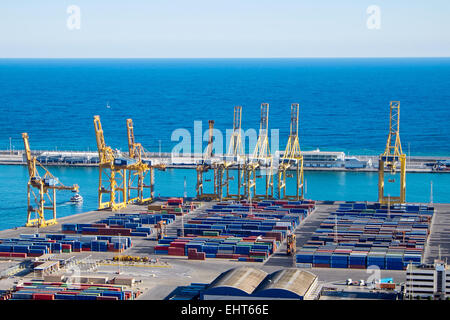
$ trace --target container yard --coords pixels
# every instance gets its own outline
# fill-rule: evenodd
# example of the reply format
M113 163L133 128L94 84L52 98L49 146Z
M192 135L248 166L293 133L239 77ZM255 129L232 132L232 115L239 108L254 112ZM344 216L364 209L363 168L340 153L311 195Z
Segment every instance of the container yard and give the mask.
M304 157L300 150L298 131L299 104L291 104L290 133L286 148L276 162L268 147L268 126L269 104L261 104L260 130L254 153L251 157L243 153L241 135L242 107L236 106L233 111L233 131L228 152L222 159L213 156L214 120L209 121L208 146L194 167L197 175L196 197L163 197L154 195L154 170L165 171L166 164L142 158L146 151L140 143L135 142L132 119L126 119L129 149L127 157L107 145L100 117L94 115L94 125L98 151L98 210L60 218L56 215L56 193L63 190L75 192L73 202L82 201L78 184L65 185L38 161L31 151L28 134L22 134L29 173L28 190L28 213L25 226L0 232L0 298L4 300L134 300L138 299L163 300L202 300L227 298L246 299L320 299L321 293L329 299L338 296L344 299L355 292L346 287L337 295L333 288L356 278L362 291L361 297L401 298L400 289L406 278L406 271L448 256L450 252L445 226L450 224L450 204L406 203L406 155L402 153L399 136L399 101L391 101L390 106L389 136L385 152L378 157L378 202L318 201L307 199L303 173ZM393 281L388 286L372 281L366 285L367 271L375 269ZM371 295L372 288L395 290ZM396 180L399 196L391 195L395 190L389 185Z
M381 269L396 270L405 270L409 264L419 264L424 263L424 250L430 231L431 222L434 212L434 207L413 205L399 206L392 206L386 209L381 209L379 205L367 205L363 203L351 203L347 204L340 204L339 209L322 222L311 238L300 250L296 258L297 263L305 263L310 264L314 267L335 268L346 268L363 269L374 265Z
M450 222L450 205L395 205L387 212L375 203L361 203L263 200L258 202L235 201L195 203L196 208L182 215L166 216L143 205L135 205L112 214L107 211L98 211L62 218L60 224L38 229L28 228L0 231L0 274L26 261L32 263L0 281L3 299L83 299L87 300L126 299L164 299L179 287L187 286L181 295L187 295L186 291L198 292L199 288L190 288L189 284L212 282L222 272L241 266L256 266L269 273L285 268L296 267L301 270L311 270L324 284L352 278L367 278L366 267L375 265L382 269L383 275L392 277L397 283L405 280L405 267L409 264L417 265L425 261L447 255L450 249L447 238L437 238L442 230L432 222L438 218L444 225ZM94 277L107 274L111 280L115 277L131 278L139 284L130 286L121 286L107 282L104 287L97 284L84 284L80 287L69 278L75 276L72 265L79 266L77 277ZM105 235L101 229L119 225L133 233L125 224L141 224L140 228L150 228L150 234L118 235ZM297 251L294 257L286 254L286 235L290 231L297 235ZM168 219L166 235L158 240L157 219ZM155 204L163 209L167 201ZM60 281L44 281L51 276ZM132 257L147 257L138 261ZM42 264L42 261L59 262ZM75 226L76 230L66 230Z

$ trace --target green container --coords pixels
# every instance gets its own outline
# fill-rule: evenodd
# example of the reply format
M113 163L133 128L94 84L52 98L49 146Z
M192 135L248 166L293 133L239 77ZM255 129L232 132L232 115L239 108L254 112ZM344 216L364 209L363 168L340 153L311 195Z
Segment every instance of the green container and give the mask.
M217 231L203 231L203 235L208 236L219 236L219 232Z

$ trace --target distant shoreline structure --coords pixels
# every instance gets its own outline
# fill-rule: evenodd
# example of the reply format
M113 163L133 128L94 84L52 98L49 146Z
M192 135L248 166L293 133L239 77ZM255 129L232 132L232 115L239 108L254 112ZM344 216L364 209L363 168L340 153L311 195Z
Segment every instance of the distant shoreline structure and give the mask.
M304 171L328 171L373 172L378 171L378 155L358 155L346 156L344 152L334 151L321 151L319 149L310 151L301 151L304 158ZM50 151L41 150L32 152L39 162L47 166L91 167L98 167L98 152L94 151ZM450 157L428 156L409 156L407 159L407 172L434 173L450 173ZM201 154L191 154L180 156L176 156L171 153L165 152L148 152L144 156L147 160L151 160L155 164L165 164L166 168L190 169L196 167L196 163L203 158ZM26 165L23 155L23 150L14 151L6 150L0 150L0 165ZM221 161L222 157L215 156L211 162ZM276 152L274 156L280 156L281 152Z

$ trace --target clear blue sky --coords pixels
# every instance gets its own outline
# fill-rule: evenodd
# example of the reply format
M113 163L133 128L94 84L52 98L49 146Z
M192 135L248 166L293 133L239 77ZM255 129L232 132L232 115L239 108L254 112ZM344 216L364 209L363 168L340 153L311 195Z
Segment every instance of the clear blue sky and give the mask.
M182 57L391 57L450 56L450 0L370 0L320 0L312 1L290 0L92 0L0 0L0 57ZM378 5L381 10L381 30L369 30L366 25L368 17L366 10L369 5ZM69 15L66 11L69 5L78 5L81 10L81 29L70 31L65 24Z

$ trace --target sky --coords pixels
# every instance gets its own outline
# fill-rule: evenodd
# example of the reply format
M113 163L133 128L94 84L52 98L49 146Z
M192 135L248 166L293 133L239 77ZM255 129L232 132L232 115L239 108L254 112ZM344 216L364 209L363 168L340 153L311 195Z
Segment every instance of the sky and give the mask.
M425 1L421 0L318 0L314 1L290 0L113 0L0 0L0 58L193 58L344 57L450 57L450 0ZM79 19L75 19L74 11L67 12L72 5L79 9ZM372 6L376 6L377 11L369 10Z

